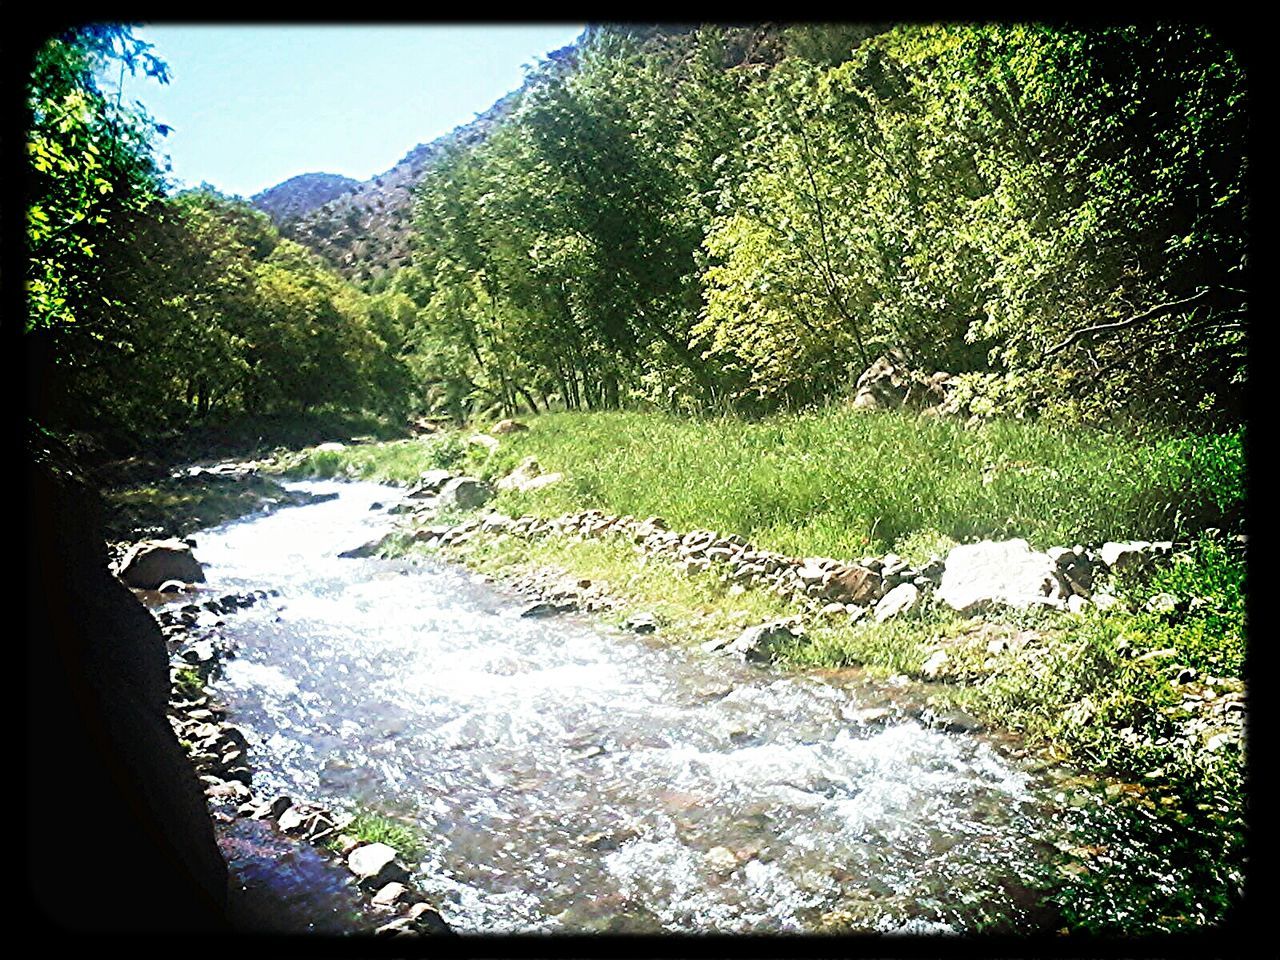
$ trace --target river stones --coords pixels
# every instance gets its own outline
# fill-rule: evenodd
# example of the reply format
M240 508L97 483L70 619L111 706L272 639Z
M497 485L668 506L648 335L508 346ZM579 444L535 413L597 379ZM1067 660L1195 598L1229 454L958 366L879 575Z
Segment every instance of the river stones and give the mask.
M409 878L409 872L396 861L396 851L391 847L382 843L370 843L357 848L350 853L347 859L348 866L362 885L374 888L381 888L391 882L406 882Z
M749 661L766 662L772 659L779 645L791 642L804 635L804 631L797 618L791 617L762 624L745 629L732 643L724 647L725 652L739 656Z
M173 580L188 583L205 582L205 576L201 565L194 557L190 545L179 539L146 540L132 546L122 559L117 575L126 585L139 589L156 589L167 581Z

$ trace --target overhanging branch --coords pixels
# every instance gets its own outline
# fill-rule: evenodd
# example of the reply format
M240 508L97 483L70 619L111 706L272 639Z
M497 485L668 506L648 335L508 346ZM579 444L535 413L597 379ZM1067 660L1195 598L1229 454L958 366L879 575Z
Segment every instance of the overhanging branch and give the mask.
M1202 302L1208 298L1213 288L1206 287L1190 297L1175 301L1171 301L1156 305L1141 313L1121 321L1082 328L1074 332L1057 345L1045 351L1045 358L1051 357L1083 337L1112 333Z

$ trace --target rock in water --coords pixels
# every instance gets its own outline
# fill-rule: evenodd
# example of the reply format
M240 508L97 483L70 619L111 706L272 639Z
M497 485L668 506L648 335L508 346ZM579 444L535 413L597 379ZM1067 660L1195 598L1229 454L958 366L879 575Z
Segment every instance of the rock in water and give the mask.
M949 552L937 596L953 608L965 614L972 614L993 603L1001 603L1020 608L1042 605L1064 608L1067 593L1060 580L1056 565L1047 554L1031 550L1025 539L1014 539L1000 542L985 541L955 547Z
M122 560L117 576L129 586L140 589L156 589L167 581L174 580L186 583L205 582L205 577L201 564L196 560L189 545L177 539L143 541L131 547Z
M396 861L396 851L391 847L382 843L370 843L352 850L348 858L348 866L362 884L379 889L392 882L404 882L408 880L408 871Z
M724 648L727 652L739 655L750 661L767 661L773 658L775 644L788 642L804 634L803 629L793 617L769 622L745 629L731 644Z

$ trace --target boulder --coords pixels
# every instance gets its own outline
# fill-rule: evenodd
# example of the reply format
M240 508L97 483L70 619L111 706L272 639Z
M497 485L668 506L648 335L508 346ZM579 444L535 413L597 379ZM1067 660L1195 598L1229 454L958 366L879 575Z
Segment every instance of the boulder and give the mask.
M880 357L862 373L856 384L857 391L852 404L855 409L875 410L908 407L919 410L941 406L947 399L946 388L952 380L951 375L942 371L927 375L912 369L902 351L894 349Z
M495 485L497 489L527 492L551 485L563 479L563 474L557 473L544 474L536 458L531 456L525 458L509 475L497 481Z
M488 484L476 478L463 476L450 479L440 491L438 505L442 508L451 507L464 510L476 509L493 497L493 490Z
M349 549L338 554L338 558L367 558L376 555L393 535L387 534L380 538L369 541L359 546Z
M1138 573L1148 565L1155 552L1154 545L1146 541L1130 541L1126 542L1105 542L1100 551L1101 560L1113 573L1126 574Z
M954 547L949 553L937 595L941 600L962 613L973 614L995 602L1019 608L1043 605L1064 608L1067 592L1060 579L1056 565L1047 554L1032 550L1024 539L997 542L987 541Z
M345 449L346 445L340 442L332 441L319 444L313 448L315 452L337 452Z
M167 581L174 580L186 583L205 582L205 577L201 564L195 559L190 546L180 539L142 541L130 548L123 558L117 576L129 586L140 589L156 589Z
M448 470L442 469L434 469L421 472L419 479L410 489L406 496L412 498L423 498L437 494L454 475Z
M825 596L831 600L844 603L866 604L879 597L882 585L880 574L858 563L837 568L826 581Z
M657 628L657 622L655 616L652 612L639 612L632 615L625 621L625 628L640 634L651 634L655 632Z
M500 445L499 441L494 437L490 435L481 433L471 435L467 439L467 443L475 445L482 446L491 452L497 449Z

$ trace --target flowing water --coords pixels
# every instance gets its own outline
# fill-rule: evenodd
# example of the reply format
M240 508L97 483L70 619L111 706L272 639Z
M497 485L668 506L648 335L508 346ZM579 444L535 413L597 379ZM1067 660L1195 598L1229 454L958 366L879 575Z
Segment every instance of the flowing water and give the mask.
M445 561L342 559L336 555L387 531L398 492L376 484L315 481L296 486L339 498L227 525L199 534L197 551L214 591L276 588L279 602L229 617L224 631L240 645L214 689L249 739L259 794L285 793L341 810L359 803L401 820L426 838L414 878L458 931L511 932L680 931L805 932L829 926L876 931L964 931L995 919L1015 930L1037 923L1024 879L1044 854L1034 837L1044 818L1033 781L979 737L930 730L914 721L860 722L885 695L864 682L784 674L626 634L577 618L521 619L518 600Z

